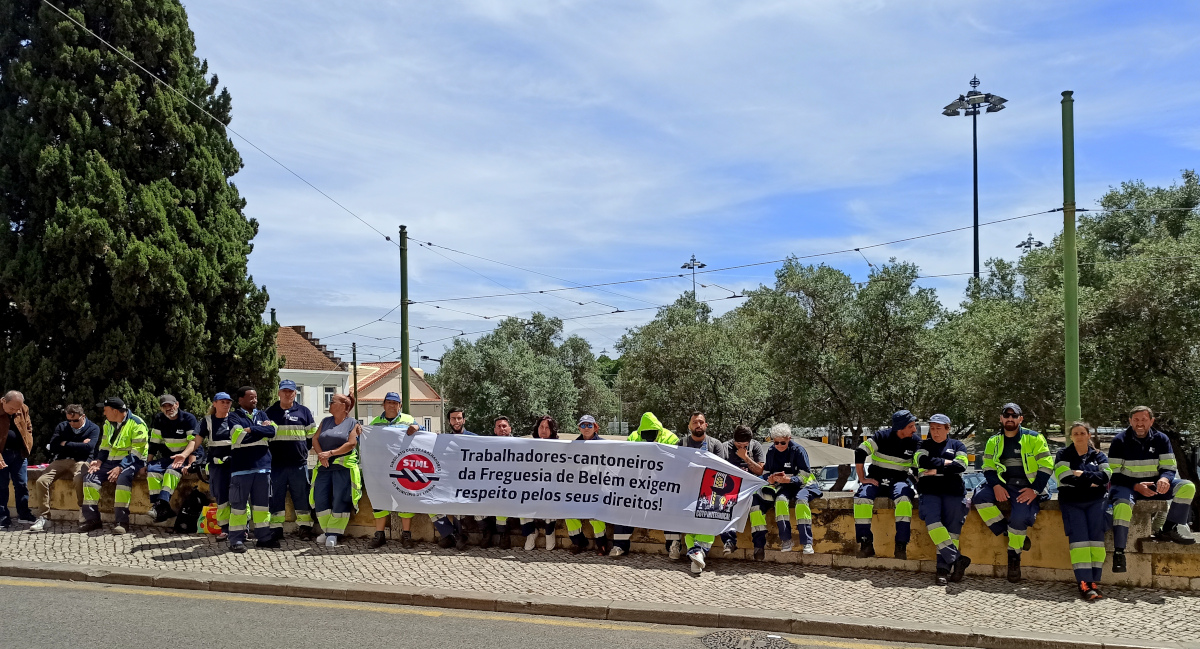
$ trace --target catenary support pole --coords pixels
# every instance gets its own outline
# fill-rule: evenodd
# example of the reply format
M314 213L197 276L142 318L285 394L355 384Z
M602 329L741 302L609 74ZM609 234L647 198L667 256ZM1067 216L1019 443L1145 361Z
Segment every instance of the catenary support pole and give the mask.
M352 394L354 398L354 418L359 420L359 403L357 391L358 389L358 370L356 342L352 342L352 378L354 385L353 384Z
M1062 110L1063 156L1064 231L1063 236L1065 343L1065 426L1081 418L1079 358L1078 273L1078 264L1076 242L1076 217L1073 126L1073 91L1062 91Z
M977 127L978 107L975 107L972 117L973 143L973 215L973 276L977 282L980 276L979 233L979 197L978 164Z
M407 230L405 225L400 225L399 230L399 243L401 263L401 340L402 350L401 354L402 370L400 374L402 403L402 412L411 414L410 400L411 394L409 374L410 368L409 322L408 309L409 302L408 293L408 281L407 264L408 242Z

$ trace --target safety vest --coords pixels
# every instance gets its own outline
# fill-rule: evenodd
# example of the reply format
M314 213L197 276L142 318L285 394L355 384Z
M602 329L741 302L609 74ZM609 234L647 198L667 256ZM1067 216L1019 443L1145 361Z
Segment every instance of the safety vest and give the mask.
M1023 468L1027 479L1033 484L1039 472L1044 473L1048 476L1053 475L1054 462L1045 439L1042 435L1030 429L1020 428L1018 433ZM1004 474L1005 468L1002 463L1003 444L1004 434L1000 433L989 439L986 444L982 470L995 472L1000 482L1005 482Z
M382 414L377 416L371 421L369 425L376 426L394 426L401 425L406 426L416 423L415 418L409 414L400 412L395 419L389 420Z
M107 459L111 461L123 460L131 455L139 459L145 460L148 455L149 435L148 428L143 420L131 412L127 412L124 420L116 425L106 420L103 427L99 449L100 453L107 452Z
M653 413L647 412L642 417L638 429L633 432L628 436L627 441L644 441L640 433L645 430L658 430L658 435L654 441L661 444L665 444L674 446L678 444L678 437L674 434L663 427L658 419Z

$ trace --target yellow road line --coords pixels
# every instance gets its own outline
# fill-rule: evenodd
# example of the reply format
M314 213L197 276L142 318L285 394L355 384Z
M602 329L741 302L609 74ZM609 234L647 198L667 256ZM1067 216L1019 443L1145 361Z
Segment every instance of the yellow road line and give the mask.
M221 601L384 613L390 614L510 622L571 628L644 632L698 637L712 630L699 631L659 625L643 626L606 622L548 618L534 615L522 616L511 614L432 609L399 605L351 604L320 600L284 599L273 597L163 589L152 589L114 585L27 579L0 578L0 586L65 589L95 591L123 594L198 600ZM840 649L896 649L892 646L812 638L805 639L788 638L793 644L829 647Z

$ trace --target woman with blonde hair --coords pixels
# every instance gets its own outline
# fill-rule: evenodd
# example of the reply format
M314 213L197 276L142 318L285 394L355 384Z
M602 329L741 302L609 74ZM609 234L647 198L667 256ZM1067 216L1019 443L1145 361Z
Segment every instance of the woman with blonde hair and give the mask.
M1105 512L1107 487L1112 475L1107 456L1096 448L1093 441L1094 430L1088 422L1076 421L1069 428L1070 444L1059 450L1055 459L1054 474L1059 486L1059 502L1064 528L1070 543L1070 555L1081 598L1091 602L1103 598L1099 590L1105 556L1105 535L1107 524Z
M362 478L358 459L357 442L362 427L351 415L355 398L342 394L334 394L329 409L330 415L322 421L313 440L313 451L317 453L318 464L314 469L309 501L324 532L315 539L329 548L336 547L339 538L344 535L352 513L357 510L363 491Z

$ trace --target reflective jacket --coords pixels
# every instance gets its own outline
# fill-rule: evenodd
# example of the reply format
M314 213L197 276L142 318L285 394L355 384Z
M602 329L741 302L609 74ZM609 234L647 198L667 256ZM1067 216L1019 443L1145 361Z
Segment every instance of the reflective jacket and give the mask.
M212 413L202 418L197 437L206 440L209 463L215 465L224 464L230 459L232 442L229 417L221 418Z
M271 455L268 442L276 435L276 424L261 410L256 409L250 413L240 407L231 409L226 419L230 429L231 443L231 450L229 462L231 474L242 472L262 472L269 471L271 467Z
M965 445L959 440L948 438L939 444L930 437L923 441L914 455L914 465L918 471L917 490L920 494L955 496L965 495L965 485L961 475L967 470L969 457ZM927 476L921 475L926 470L935 470L937 474ZM944 460L950 460L951 464L946 464Z
M131 466L138 462L145 462L148 456L149 434L148 428L143 420L131 412L126 411L125 419L116 425L106 420L103 427L97 457L101 461L120 461L122 468Z
M678 445L679 439L675 434L664 428L658 419L653 413L648 412L643 414L639 427L628 436L627 441L631 441L638 442L645 441L642 436L642 431L649 431L654 430L658 431L656 439L652 440L658 443L674 446Z
M311 412L306 406L293 402L292 406L285 411L279 402L266 409L265 413L276 425L276 436L269 441L271 451L273 468L286 468L306 466L309 453L312 444L311 440L316 431L316 423Z
M1177 462L1169 439L1164 433L1152 428L1144 438L1139 438L1131 427L1114 437L1110 445L1108 457L1112 473L1112 484L1131 488L1139 482L1154 482L1161 478L1165 478L1169 481L1175 479L1177 472Z
M764 477L780 472L789 477L791 483L807 486L814 485L819 489L819 483L816 477L811 471L811 464L806 450L793 440L785 451L780 451L772 444L766 452L763 475Z
M400 412L395 419L388 420L382 413L376 417L368 424L372 426L407 426L416 423L415 418L407 413Z
M1107 486L1113 475L1108 458L1104 453L1092 447L1081 457L1072 443L1058 451L1055 458L1054 475L1059 486L1058 491L1059 500L1067 502L1089 502L1104 497L1107 492ZM1078 476L1073 475L1077 469L1083 473Z
M895 430L889 427L881 430L864 440L856 450L855 464L863 464L868 456L872 462L867 472L869 478L888 481L895 483L906 481L911 477L911 471L914 466L914 455L921 441L920 433L915 433L907 438L901 438Z
M1054 462L1045 439L1040 433L1021 427L1018 432L1022 463L1026 477L1030 481L1032 489L1039 493L1044 492L1053 472ZM986 444L983 462L983 472L988 484L993 487L1005 483L1003 475L1005 470L1002 460L1004 435L1002 431L988 440Z
M152 418L150 425L150 435L149 439L150 451L154 457L168 457L182 452L193 439L200 426L196 417L187 411L178 410L176 418L172 419L161 412L155 414Z

